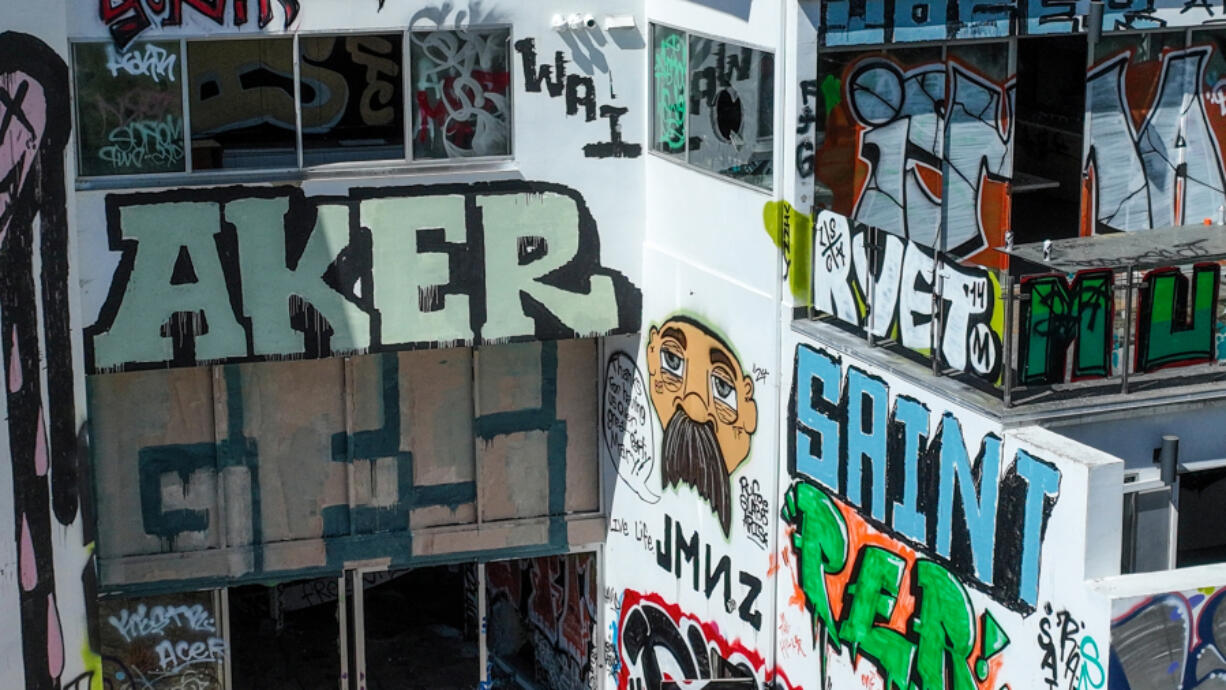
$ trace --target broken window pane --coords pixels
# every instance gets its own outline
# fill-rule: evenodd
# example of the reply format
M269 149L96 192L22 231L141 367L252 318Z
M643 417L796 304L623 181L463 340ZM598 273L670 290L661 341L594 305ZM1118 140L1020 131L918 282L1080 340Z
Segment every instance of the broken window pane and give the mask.
M510 75L508 69L509 29L466 29L412 32L410 49L413 109L413 156L418 159L439 159L509 155L511 151L511 128Z
M189 111L192 140L192 166L194 170L217 168L292 168L297 166L292 38L192 42L188 44ZM304 88L303 101L308 101L311 94Z
M486 563L487 641L491 687L496 688L549 688L553 690L581 690L598 681L592 662L598 619L596 558L590 553Z
M297 690L334 690L341 675L338 614L338 577L326 577L271 586L251 585L230 588L228 592L232 657L233 690L264 690L268 688L293 688Z
M75 45L74 52L80 174L85 176L142 173L183 172L185 166L179 44L175 42L135 43L122 52L109 43Z
M773 171L773 102L774 56L769 53L738 45L692 35L689 40L689 163L767 190L771 188Z
M686 82L687 78L686 57L686 41L684 33L670 28L651 25L653 47L652 58L652 94L653 106L652 129L652 150L667 154L684 154L686 147Z
M100 640L103 663L102 686L119 688L174 687L189 687L201 690L222 690L224 678L224 661L228 652L214 606L214 597L212 591L203 591L139 597L106 598L99 601Z
M401 33L375 35L304 37L300 39L301 61L300 74L304 165L313 165L345 161L405 158Z

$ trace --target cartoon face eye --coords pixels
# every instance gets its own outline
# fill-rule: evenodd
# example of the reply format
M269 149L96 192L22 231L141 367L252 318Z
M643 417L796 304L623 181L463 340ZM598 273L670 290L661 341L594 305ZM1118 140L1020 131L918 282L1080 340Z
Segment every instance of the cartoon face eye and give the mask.
M671 375L678 378L684 378L685 359L681 354L664 347L661 351L661 363L664 373Z
M730 381L719 373L717 372L711 374L711 383L712 397L715 402L735 412L737 408L737 397L735 385Z

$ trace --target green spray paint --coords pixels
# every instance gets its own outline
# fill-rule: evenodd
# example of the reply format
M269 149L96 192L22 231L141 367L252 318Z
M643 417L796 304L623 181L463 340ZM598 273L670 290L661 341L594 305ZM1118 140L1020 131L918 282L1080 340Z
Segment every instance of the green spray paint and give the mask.
M1063 382L1065 354L1070 344L1075 341L1073 369L1074 379L1109 376L1111 367L1113 275L1110 270L1095 270L1078 275L1070 287L1062 275L1045 275L1023 282L1024 328L1020 342L1021 356L1020 381L1026 385L1043 385Z
M977 685L972 675L969 661L976 642L976 623L971 603L963 587L947 569L931 560L917 560L914 572L918 595L917 612L913 626L918 638L917 672L922 689L976 690ZM952 686L947 686L946 679L952 680Z
M893 614L906 565L904 559L880 547L868 546L861 550L858 572L855 581L847 586L851 601L840 631L843 641L850 646L853 653L859 652L876 661L885 676L886 687L907 690L910 671L915 658L916 646L897 631L876 624L878 620L888 621Z
M655 93L655 107L657 120L656 137L665 152L678 152L685 149L686 86L686 49L684 35L679 32L673 32L658 27L656 31L666 35L659 40L654 52L653 67L653 82Z
M226 206L224 218L234 226L238 240L241 275L259 276L259 280L244 280L241 287L245 312L252 322L252 351L258 355L302 354L306 351L302 333L293 328L289 305L293 296L310 304L326 319L332 330L331 347L334 351L350 351L368 348L370 344L370 316L323 280L324 275L343 249L350 245L349 208L343 205L319 204L313 230L291 270L285 232L268 232L268 228L282 227L290 206L289 197L269 198L253 197L232 202ZM417 303L403 298L399 302ZM399 295L415 294L406 290ZM411 214L400 218L417 218ZM412 269L401 269L411 274Z
M986 611L980 616L981 652L975 666L976 676L980 681L986 680L989 674L988 660L1004 649L1008 644L1010 639L990 612Z
M905 558L878 545L861 546L857 564L848 574L840 620L834 620L825 577L842 573L848 564L849 535L847 524L833 499L818 486L801 480L786 492L781 517L795 528L791 543L797 555L799 583L815 621L823 626L830 642L872 662L882 672L887 690L976 690L989 674L989 660L1009 646L1010 638L989 611L977 616L965 588L947 568L931 560L916 559L911 575L915 605L906 634L887 626L894 614L907 567ZM975 659L976 642L982 639L981 650Z
M824 79L820 86L824 99L824 105L827 117L842 101L841 94L842 87L841 80L829 73Z
M1216 311L1220 269L1217 264L1202 264L1194 267L1191 290L1192 310L1190 321L1187 316L1187 306L1189 298L1189 280L1176 268L1158 269L1146 275L1142 285L1138 319L1136 368L1140 371L1151 371L1162 367L1189 364L1213 359L1215 352L1214 318Z
M800 306L808 306L811 302L810 287L813 226L813 218L801 212L785 201L772 201L765 204L763 214L764 226L767 233L775 245L782 251L787 267L787 277L791 293Z
M813 615L821 622L833 643L839 644L838 630L832 613L825 577L829 573L834 574L842 571L847 561L848 538L846 524L840 512L827 494L812 484L800 482L786 493L782 519L796 526L792 543L798 555L800 584Z

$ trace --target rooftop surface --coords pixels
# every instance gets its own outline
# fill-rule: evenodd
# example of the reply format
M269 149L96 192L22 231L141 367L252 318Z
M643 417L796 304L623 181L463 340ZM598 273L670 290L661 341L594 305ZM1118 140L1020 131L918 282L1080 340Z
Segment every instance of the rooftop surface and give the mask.
M1044 242L1016 245L1011 249L1001 248L1002 253L1059 272L1071 273L1090 268L1141 269L1204 261L1226 260L1226 225L1200 225L1179 226L1150 230L1056 240L1051 241L1051 252L1049 258L1044 259Z

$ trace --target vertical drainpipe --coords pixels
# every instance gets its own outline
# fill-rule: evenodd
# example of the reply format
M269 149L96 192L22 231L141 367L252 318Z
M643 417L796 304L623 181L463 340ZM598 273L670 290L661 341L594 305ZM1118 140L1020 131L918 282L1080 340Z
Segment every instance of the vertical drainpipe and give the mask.
M1179 437L1174 435L1163 435L1158 459L1161 479L1163 483L1169 487L1169 520L1168 527L1170 536L1168 540L1168 568L1177 568L1179 506L1178 477Z
M1168 485L1173 485L1176 479L1179 453L1179 436L1169 435L1163 435L1159 455L1160 475L1162 482Z

